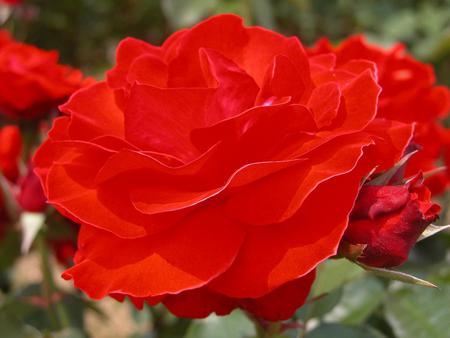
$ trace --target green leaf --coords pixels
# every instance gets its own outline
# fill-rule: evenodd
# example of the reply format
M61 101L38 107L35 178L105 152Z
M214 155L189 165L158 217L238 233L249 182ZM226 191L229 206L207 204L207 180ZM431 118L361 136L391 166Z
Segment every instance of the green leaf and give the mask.
M300 316L304 307L305 316L302 317L306 319L315 318L320 318L331 311L339 302L342 296L342 288L335 289L331 292L318 297L317 299L311 299L308 304L302 307L298 312Z
M350 325L357 325L364 322L382 302L384 294L384 288L382 283L375 277L368 277L353 281L344 286L343 293L340 301L325 317L326 322L338 322Z
M385 338L385 336L379 332L372 328L368 327L361 326L355 327L336 324L323 324L313 330L305 335L309 338L331 338L329 337L338 338ZM415 337L414 335L410 337Z
M41 284L31 284L8 295L1 304L0 311L15 318L19 318L23 324L32 326L40 330L44 330L49 328L56 329L49 316L49 307L42 295ZM84 325L84 312L88 307L88 302L79 296L71 294L66 294L59 292L55 292L54 295L55 298L54 303L59 302L66 309L68 318L73 329L82 329Z
M368 185L383 185L392 184L391 180L402 170L411 158L414 155L419 151L417 150L416 150L409 153L402 158L396 165L385 172L379 176L369 182L365 183Z
M317 272L317 277L313 289L312 296L318 296L333 291L348 282L364 275L364 270L349 261L345 259L328 260L319 265Z
M193 321L188 330L184 338L242 338L247 336L254 335L255 332L253 324L245 315L242 311L236 310L227 316L221 317L215 315L211 315L205 319Z
M0 331L2 337L13 338L36 338L41 337L38 331L34 328L30 326L26 326L16 317L12 316L1 310L0 311Z
M395 280L410 284L418 285L427 287L432 288L437 288L437 286L432 283L406 273L398 271L388 269L371 267L361 263L355 262L358 265L375 275L386 278L391 280Z
M438 233L442 231L450 228L450 225L437 226L437 225L430 224L421 235L418 240L419 241L423 240Z
M447 285L439 290L416 288L412 286L405 286L400 289L392 290L385 302L385 314L388 321L398 338L449 338L450 302L450 286Z

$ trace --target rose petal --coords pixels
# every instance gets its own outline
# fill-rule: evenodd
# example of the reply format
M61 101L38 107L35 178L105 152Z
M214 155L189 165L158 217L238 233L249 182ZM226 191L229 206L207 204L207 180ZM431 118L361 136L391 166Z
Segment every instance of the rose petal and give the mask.
M172 89L164 89L148 86L135 84L131 89L129 103L125 112L125 129L126 139L141 149L165 153L172 155L186 162L198 157L200 154L190 141L190 132L194 129L205 125L205 113L216 89L202 88L192 89L188 88Z
M318 263L335 254L340 239L348 223L348 217L359 189L361 177L371 170L365 165L356 168L349 173L332 178L319 185L307 198L298 212L287 222L261 227L249 228L247 236L238 256L230 269L208 285L217 292L233 297L260 297L289 281L304 275L312 270ZM340 191L340 197L331 204L324 206L323 201L336 192ZM327 212L323 211L326 206Z
M210 108L205 116L206 125L214 124L238 114L252 107L254 103L256 95L259 89L254 80L233 62L212 49L201 48L200 53L205 60L204 72L208 82L216 83L218 89L215 93L213 101L210 104Z
M124 138L124 119L122 111L116 106L113 93L108 87L105 82L100 82L80 90L71 97L68 102L61 106L60 109L71 116L71 121L69 129L70 136L77 139L86 140L90 140L95 137L108 135L115 136L120 138ZM95 110L95 114L91 113Z
M80 288L92 298L99 299L110 293L124 293L137 297L145 297L176 293L204 285L227 269L233 262L243 240L244 232L239 226L229 221L214 208L207 208L191 214L185 221L170 230L157 235L144 237L139 239L122 239L110 233L89 226L83 225L79 237L79 249L83 255L83 260L63 274L66 279L73 278L76 287ZM122 249L120 255L110 255L118 248Z
M304 162L269 177L262 181L244 187L237 193L230 197L226 204L226 210L230 216L247 224L260 225L282 222L288 219L295 214L309 194L322 182L351 171L363 153L363 148L372 143L370 138L352 135L340 139L323 146L308 155L308 159Z
M144 41L129 37L120 42L117 48L116 64L114 68L107 72L107 80L108 84L111 88L116 89L128 86L127 76L131 65L138 57L145 55L150 55L158 59L162 58L163 54L160 47L153 46Z

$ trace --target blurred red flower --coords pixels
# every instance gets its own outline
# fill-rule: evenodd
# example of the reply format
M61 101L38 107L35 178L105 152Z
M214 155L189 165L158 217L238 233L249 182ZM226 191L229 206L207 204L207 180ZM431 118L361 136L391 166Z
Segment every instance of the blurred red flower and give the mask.
M0 32L0 113L16 119L27 119L40 117L64 102L73 92L85 85L94 81L90 79L84 79L80 71L67 66L58 64L58 53L54 51L44 51L33 46L17 42L8 37L7 32Z
M22 141L19 128L15 126L5 126L0 128L0 173L5 177L12 182L15 182L19 176L19 165L22 149Z
M380 88L376 81L376 66L368 60L353 60L335 65L335 56L331 54L308 58L298 38L289 38L259 27L243 27L241 18L231 15L212 17L190 29L175 32L160 48L129 37L118 46L116 66L108 73L107 80L79 91L60 109L68 115L55 120L48 139L37 152L34 163L50 204L81 225L75 265L62 275L95 300L110 295L122 301L127 296L140 308L145 300L152 304L162 302L177 316L203 317L212 312L224 315L238 306L266 320L287 319L305 300L314 277L314 269L322 261L335 254L363 179L373 168L382 171L394 165L401 157L412 136L412 123L375 118Z
M367 265L377 267L395 267L405 262L411 249L415 244L420 235L430 223L436 220L440 211L440 207L430 201L431 193L422 183L423 178L419 175L407 184L399 186L387 186L365 185L359 195L352 213L349 226L344 235L344 241L354 245L363 244L365 248L357 259Z
M18 183L19 189L18 197L17 199L19 204L24 211L35 212L44 212L47 206L47 200L44 194L38 177L34 173L32 165L30 165L27 170L26 175L20 178Z
M17 5L22 3L22 0L0 0L0 3L4 3L10 5Z
M392 48L386 49L366 42L363 36L355 36L347 39L334 48L326 38L319 40L315 46L307 51L312 55L326 55L330 53L336 54L336 62L338 66L349 62L363 59L375 62L378 72L378 82L382 88L378 108L377 117L408 123L415 123L414 143L421 147L421 151L412 158L407 167L407 175L414 175L421 171L426 172L436 168L438 160L442 158L444 154L450 150L450 130L442 128L441 119L446 117L450 110L450 96L448 88L444 86L437 86L433 69L430 65L419 62L406 53L404 44L396 44ZM446 170L429 177L426 183L434 194L442 193L450 182L450 169ZM446 162L448 169L450 166L450 157Z

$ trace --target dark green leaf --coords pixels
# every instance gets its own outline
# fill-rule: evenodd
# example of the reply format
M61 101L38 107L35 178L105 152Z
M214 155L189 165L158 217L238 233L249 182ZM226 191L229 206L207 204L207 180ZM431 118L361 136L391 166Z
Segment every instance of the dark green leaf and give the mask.
M385 336L379 332L372 328L368 327L357 327L347 326L336 324L322 324L307 334L306 338L370 338L385 338Z
M349 261L345 259L336 259L334 260L328 260L318 266L318 273L316 281L315 281L312 294L314 297L328 293L340 287L348 282L364 275L364 270Z
M447 285L438 290L419 288L405 285L400 289L392 290L385 301L385 311L386 317L398 338L449 338L450 303L450 286Z
M378 276L392 280L395 280L410 284L418 285L427 287L432 288L437 288L437 286L432 283L414 276L403 272L382 268L371 267L361 263L355 263L362 267L366 270Z
M382 283L377 278L371 277L367 277L361 279L355 280L344 286L343 293L340 302L325 316L325 320L333 322L338 322L350 325L358 325L363 323L382 302L385 290Z

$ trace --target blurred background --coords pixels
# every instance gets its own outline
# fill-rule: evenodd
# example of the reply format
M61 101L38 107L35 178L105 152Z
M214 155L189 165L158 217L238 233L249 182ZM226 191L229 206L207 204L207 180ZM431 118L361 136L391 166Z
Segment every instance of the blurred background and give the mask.
M109 68L113 60L115 47L123 37L132 36L159 44L174 30L184 27L188 27L209 16L220 13L234 13L243 17L247 24L260 25L288 35L298 35L304 44L311 44L322 36L327 36L333 41L338 41L351 34L360 33L366 34L370 40L387 46L397 41L401 41L407 44L413 54L421 60L434 63L437 68L437 75L442 82L450 83L450 0L352 0L176 0L28 0L26 5L16 9L15 20L10 20L6 26L14 29L16 37L46 49L57 49L61 52L62 61L81 68L91 74L102 75L104 69Z
M209 16L220 13L234 13L243 17L247 24L264 26L287 35L296 35L308 46L322 36L327 36L336 43L352 34L364 33L370 41L386 46L399 42L405 43L416 58L434 65L439 83L450 85L450 0L251 0L28 0L21 6L2 8L0 15L5 21L2 27L12 32L17 39L47 49L54 49L60 52L62 62L82 69L87 74L101 79L114 62L115 49L119 41L127 35L140 38L158 45L174 31L183 27L188 27ZM446 233L419 243L403 270L439 284L441 290L433 290L391 282L367 275L359 268L344 261L330 261L322 266L311 298L316 299L297 312L297 316L312 328L307 338L378 338L382 337L449 338L450 332L450 234ZM42 278L37 257L30 254L18 258L8 272L13 283L0 294L0 337L87 337L230 338L251 337L254 333L251 323L238 311L222 319L213 316L203 321L191 321L176 319L160 308L138 312L127 304L121 304L111 300L91 303L71 289L71 284L60 281L57 275L61 270L55 262L55 279L60 288L70 296L63 299L68 308L72 328L55 334L46 318L45 305L30 301ZM449 224L448 198L442 197L444 212L439 224ZM294 328L279 338L298 337L299 332ZM0 265L7 261L4 254L4 250L0 254Z

